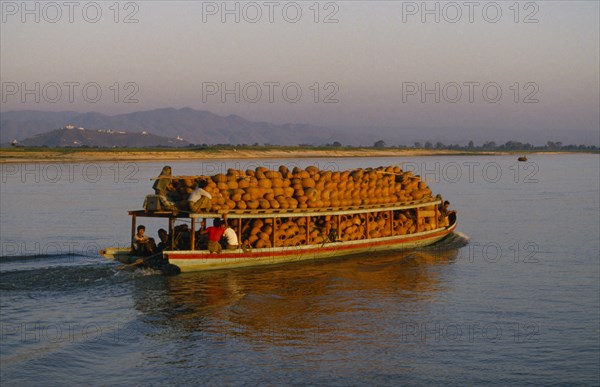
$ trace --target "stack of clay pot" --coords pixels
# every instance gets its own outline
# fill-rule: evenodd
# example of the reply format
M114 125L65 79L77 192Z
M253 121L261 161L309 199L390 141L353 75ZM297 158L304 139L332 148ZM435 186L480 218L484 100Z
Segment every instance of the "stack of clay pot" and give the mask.
M306 229L307 222L306 218L275 218L276 230L273 226L273 219L243 219L242 222L241 232L242 240L256 248L260 248L276 246L294 246L305 245L307 240Z
M242 240L256 248L298 246L309 244L319 244L336 241L349 241L378 238L409 234L436 229L435 212L434 206L422 207L418 210L413 209L403 210L371 212L355 214L348 214L336 215L314 215L305 217L242 219L240 228Z
M255 248L290 246L325 243L334 240L348 241L401 235L430 230L436 227L434 205L417 210L378 211L337 216L319 215L319 211L329 209L341 209L364 208L405 203L430 198L432 194L426 184L410 172L404 172L398 167L381 167L374 169L359 169L344 171L321 171L313 165L305 169L295 168L291 170L281 165L277 171L262 167L245 171L229 169L226 174L198 177L209 182L205 189L212 194L212 211L227 212L245 211L258 212L262 210L277 212L293 211L312 212L310 217L286 217L251 219L241 219L241 240ZM177 180L175 185L189 192L194 183L193 179Z
M200 177L210 182L206 190L212 194L212 211L259 210L284 210L309 209L315 211L321 209L390 204L420 200L431 196L431 191L424 182L410 172L403 173L399 167L381 167L374 169L358 169L346 171L321 171L312 165L305 169L295 168L291 171L285 166L280 166L277 172L263 167L244 171L229 169L227 173ZM193 181L189 179L177 182L180 185L191 186Z

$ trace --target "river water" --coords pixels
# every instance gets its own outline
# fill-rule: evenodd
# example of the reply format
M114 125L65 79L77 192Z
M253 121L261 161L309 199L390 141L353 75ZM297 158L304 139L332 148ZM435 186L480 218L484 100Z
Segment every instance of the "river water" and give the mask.
M401 158L293 159L264 161L170 162L175 175L225 172L228 167L243 168L314 165L331 170L397 164L420 175L458 211L459 231L438 245L424 249L204 273L186 273L168 278L150 270L120 271L118 265L97 255L101 247L128 244L130 225L126 210L141 208L145 194L151 193L151 180L165 163L3 164L0 191L1 238L0 289L0 379L3 385L256 385L390 385L561 384L598 385L600 360L600 225L599 155L533 155L527 163L517 163L514 156L466 156ZM146 221L147 231L152 237L163 224Z

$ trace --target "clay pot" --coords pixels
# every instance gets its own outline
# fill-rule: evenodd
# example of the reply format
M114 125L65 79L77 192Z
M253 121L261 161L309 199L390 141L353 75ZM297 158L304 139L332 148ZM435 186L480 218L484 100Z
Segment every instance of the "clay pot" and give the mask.
M250 187L250 180L245 178L240 178L242 179L238 179L238 188L242 188L242 189Z
M289 170L286 166L282 165L278 167L278 169L281 175L285 177L290 171Z
M235 194L230 195L230 199L237 202L241 200L242 200L242 194L237 193L233 193Z
M226 183L227 181L227 177L223 174L216 174L218 175L214 175L212 179L215 183Z
M273 200L275 196L273 192L268 192L263 195L263 198L269 201Z
M274 188L279 188L283 187L283 180L280 178L274 178L272 179L271 180L273 189Z
M411 192L411 197L415 200L419 200L423 198L423 192L419 190L414 190L416 191Z
M302 185L304 189L308 188L312 188L315 187L316 183L315 182L312 178L306 178L302 179Z
M272 182L270 179L264 178L262 178L258 180L258 185L260 188L264 188L267 189L272 187Z
M308 166L305 171L312 175L316 174L320 171L319 170L317 167L313 166Z

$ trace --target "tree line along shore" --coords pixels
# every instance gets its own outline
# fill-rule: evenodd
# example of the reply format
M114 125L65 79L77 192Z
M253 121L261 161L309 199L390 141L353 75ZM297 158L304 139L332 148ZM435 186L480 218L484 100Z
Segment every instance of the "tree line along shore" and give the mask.
M0 162L66 162L89 161L154 161L158 160L173 161L220 159L296 158L327 157L401 157L424 156L467 155L516 155L537 153L542 154L569 153L600 153L596 147L587 147L583 149L531 149L527 151L521 150L497 149L437 149L415 148L361 147L345 147L329 146L313 147L291 146L207 146L205 147L175 148L58 148L32 147L13 147L0 149Z

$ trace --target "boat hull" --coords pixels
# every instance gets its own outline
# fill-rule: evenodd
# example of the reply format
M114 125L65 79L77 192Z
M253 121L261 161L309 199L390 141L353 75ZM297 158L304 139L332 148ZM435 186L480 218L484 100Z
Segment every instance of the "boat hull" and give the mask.
M195 251L168 251L164 253L170 264L175 265L183 272L187 272L233 268L274 264L312 260L382 251L409 249L430 245L442 239L454 231L456 224L446 228L406 235L354 241L325 243L320 245L315 245L254 249L249 251L237 250L224 250L219 254L212 254L205 250ZM118 260L123 263L128 263L135 259L129 253L129 249L107 248L100 253L106 257Z

